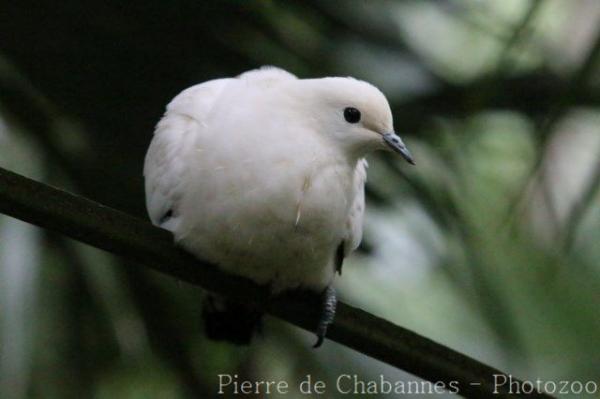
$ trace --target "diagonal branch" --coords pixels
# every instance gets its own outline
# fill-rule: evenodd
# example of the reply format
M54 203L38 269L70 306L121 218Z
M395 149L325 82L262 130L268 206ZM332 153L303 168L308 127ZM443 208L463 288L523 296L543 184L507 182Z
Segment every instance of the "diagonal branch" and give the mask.
M293 324L313 331L318 319L319 299L317 295L306 293L290 294L275 301L269 299L266 291L246 279L225 274L212 265L199 261L173 245L170 234L142 220L92 201L37 182L0 168L0 212L39 226L59 232L69 237L129 259L158 271L202 287L208 290L263 307L270 313ZM498 398L519 396L509 391L510 385L494 386L495 379L509 378L508 375L408 330L349 305L339 303L336 319L329 331L329 338L374 358L433 382L439 381L449 384L457 385L462 395L475 398Z

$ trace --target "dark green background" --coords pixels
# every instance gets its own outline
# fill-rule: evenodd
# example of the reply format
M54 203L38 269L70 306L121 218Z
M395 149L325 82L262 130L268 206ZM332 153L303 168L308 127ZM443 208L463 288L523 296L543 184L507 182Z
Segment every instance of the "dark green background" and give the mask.
M283 1L59 2L7 1L0 3L0 164L4 167L145 218L141 168L153 128L169 100L185 87L208 79L231 76L265 64L280 66L301 77L352 76L370 81L382 89L392 104L396 127L416 157L416 168L383 153L370 157L365 239L360 251L349 259L337 284L342 299L525 379L598 381L600 366L600 210L597 186L600 180L600 74L598 68L600 5L597 1ZM217 373L231 373L247 379L285 379L293 386L308 374L327 382L330 398L339 373L357 374L366 381L383 374L391 381L414 378L329 341L318 351L311 350L312 336L270 318L255 345L242 349L206 341L202 334L199 290L153 273L114 265L124 261L2 216L0 220L0 397L5 398L40 397L148 398L153 397L212 397L217 389Z

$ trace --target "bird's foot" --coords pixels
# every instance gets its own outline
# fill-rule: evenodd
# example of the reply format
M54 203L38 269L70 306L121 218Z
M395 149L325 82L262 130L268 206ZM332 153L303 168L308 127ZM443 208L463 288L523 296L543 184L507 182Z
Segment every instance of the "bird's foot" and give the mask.
M317 341L313 347L313 348L317 348L321 346L323 342L327 332L328 327L333 321L335 316L337 300L336 293L335 289L330 285L323 291L322 296L322 305L320 318L316 329Z

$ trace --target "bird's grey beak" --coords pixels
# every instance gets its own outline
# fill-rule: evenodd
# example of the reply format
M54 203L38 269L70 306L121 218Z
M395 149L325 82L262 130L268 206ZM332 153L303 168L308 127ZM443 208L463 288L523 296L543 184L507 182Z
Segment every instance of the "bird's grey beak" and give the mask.
M415 164L414 160L411 154L405 145L402 140L397 134L393 133L383 133L383 139L388 146L394 151L398 153L408 162L413 165Z

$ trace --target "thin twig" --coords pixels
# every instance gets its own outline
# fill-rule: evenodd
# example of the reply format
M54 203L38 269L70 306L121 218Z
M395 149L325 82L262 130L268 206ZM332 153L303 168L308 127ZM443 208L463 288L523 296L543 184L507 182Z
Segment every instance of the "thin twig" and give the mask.
M498 57L495 74L496 76L509 75L513 68L511 61L510 53L515 47L523 42L530 35L532 30L529 26L540 9L542 2L541 0L532 0L530 3L520 21L515 27L510 37L506 41L503 48Z

